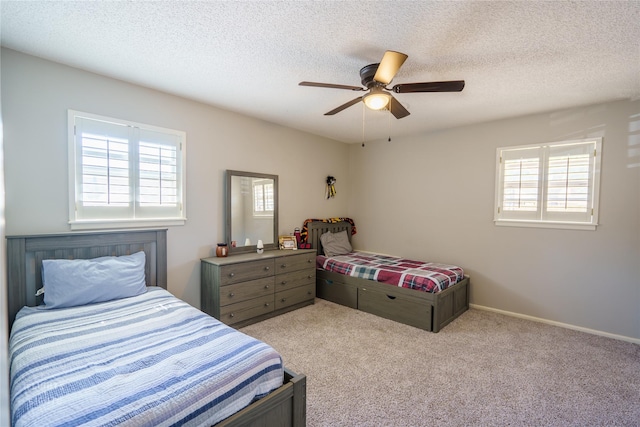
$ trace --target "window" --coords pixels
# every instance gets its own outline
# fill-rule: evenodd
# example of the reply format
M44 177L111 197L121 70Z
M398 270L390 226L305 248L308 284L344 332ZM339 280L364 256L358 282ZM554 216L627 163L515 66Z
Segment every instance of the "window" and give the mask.
M184 173L186 136L183 132L120 120L69 110L69 166L70 222L72 229L120 227L182 225L185 220L185 190Z
M271 178L267 180L255 179L253 181L253 208L254 216L267 216L272 217L274 212L274 182Z
M584 140L560 142L538 145L498 148L497 154L495 224L500 225L532 226L562 228L594 229L597 225L598 207L599 177L602 145L602 138Z

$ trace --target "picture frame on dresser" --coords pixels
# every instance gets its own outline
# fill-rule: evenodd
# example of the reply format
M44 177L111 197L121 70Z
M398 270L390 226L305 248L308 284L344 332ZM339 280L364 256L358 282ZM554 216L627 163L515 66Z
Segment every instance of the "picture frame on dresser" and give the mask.
M297 249L297 239L293 236L279 236L279 248L282 250L293 250Z

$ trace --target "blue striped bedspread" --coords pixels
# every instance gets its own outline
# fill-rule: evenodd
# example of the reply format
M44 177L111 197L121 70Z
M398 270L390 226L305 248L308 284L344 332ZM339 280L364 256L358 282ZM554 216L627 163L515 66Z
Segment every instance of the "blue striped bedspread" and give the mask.
M147 293L134 297L80 307L52 310L25 307L17 315L10 338L11 415L13 426L157 426L212 425L226 418L282 385L284 372L281 356L270 346L233 329L185 303L161 288L150 288Z

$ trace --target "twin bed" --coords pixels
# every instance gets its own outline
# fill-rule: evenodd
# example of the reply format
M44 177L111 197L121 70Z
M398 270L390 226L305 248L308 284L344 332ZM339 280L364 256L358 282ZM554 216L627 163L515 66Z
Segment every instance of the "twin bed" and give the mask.
M166 291L166 230L136 231L7 237L8 313L11 330L10 358L12 426L80 425L131 425L304 426L306 418L306 377L289 372L283 365L280 355L267 344L238 332L176 298ZM137 283L127 295L103 294L104 283L116 283L122 278ZM73 284L88 274L104 282L83 295ZM42 309L42 297L35 297L43 282L43 274L47 283L43 300L49 309Z
M347 221L333 222L314 221L307 224L308 231L307 240L317 252L316 289L317 297L416 327L433 332L437 332L464 312L469 308L469 279L458 266L422 262L401 258L351 251L350 242L352 231L352 224Z

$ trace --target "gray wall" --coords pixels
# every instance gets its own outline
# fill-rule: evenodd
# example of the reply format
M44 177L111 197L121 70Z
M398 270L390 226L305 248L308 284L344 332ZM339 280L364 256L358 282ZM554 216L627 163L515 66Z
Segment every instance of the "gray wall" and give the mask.
M368 250L457 264L465 268L471 279L471 302L478 305L631 338L640 339L640 101L620 101L582 108L475 125L416 137L351 146L349 171L351 184L350 215L356 220L359 233L355 236L354 246ZM495 181L495 153L497 147L593 137L603 136L603 161L601 173L599 227L593 231L498 227L493 224Z
M7 235L67 231L67 143L66 112L69 108L187 131L187 226L169 228L169 291L199 308L199 258L212 255L212 245L223 240L223 173L227 169L272 173L280 176L280 230L289 233L307 217L351 216L360 230L354 241L356 248L457 264L465 268L472 280L472 303L483 306L640 340L640 157L640 102L624 101L483 124L409 138L347 145L249 118L184 99L3 49L2 54L2 111L4 125ZM596 231L508 228L493 226L495 147L589 137L604 136L600 215L600 225ZM338 177L336 199L324 200L324 182L327 175Z
M348 190L348 148L345 144L256 120L199 103L47 61L2 48L2 110L4 123L6 194L6 231L8 235L68 231L67 108L164 127L187 131L187 222L185 226L168 228L168 287L171 292L196 307L200 307L200 258L214 255L212 246L224 240L224 173L226 169L267 173L279 175L280 234L292 233L296 226L300 227L306 218L344 216L347 210ZM327 200L323 197L327 174L338 177L339 192L335 199Z

